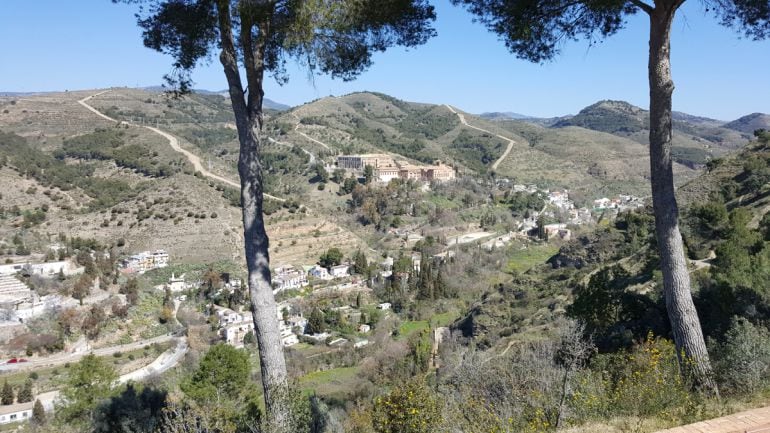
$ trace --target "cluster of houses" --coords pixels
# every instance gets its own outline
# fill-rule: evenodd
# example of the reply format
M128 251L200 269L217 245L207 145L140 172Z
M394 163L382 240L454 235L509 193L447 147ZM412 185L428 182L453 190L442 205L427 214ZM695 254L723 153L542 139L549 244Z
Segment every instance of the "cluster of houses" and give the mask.
M48 297L40 298L26 283L15 276L19 275L30 276L34 275L48 278L52 278L60 274L66 276L77 275L84 272L84 268L69 260L52 262L35 262L29 261L0 265L0 309L3 313L0 317L0 321L10 321L18 323L18 319L22 319L43 313Z
M644 203L640 198L629 195L621 194L616 197L611 199L604 197L593 201L593 206L595 210L615 209L621 211L643 207Z
M444 182L452 180L456 177L455 169L438 161L433 165L416 165L403 160L397 160L392 156L384 154L365 154L363 155L342 155L337 157L337 167L357 173L361 173L367 166L371 166L374 171L374 176L376 180L385 183L398 178L408 180L415 180L425 182L437 181L438 182Z
M169 256L165 250L157 250L155 251L145 251L128 257L120 261L120 266L123 272L130 273L135 273L142 274L150 270L168 266Z
M253 317L250 312L238 312L228 308L216 305L212 305L212 311L217 317L219 325L220 334L226 343L238 348L243 347L246 335L254 332L254 326ZM281 342L284 347L288 347L299 343L297 333L303 333L308 320L301 316L293 316L284 318L283 310L287 307L279 303L277 314L280 328Z
M308 276L323 280L329 280L346 277L350 274L350 263L345 263L327 268L318 265L306 266L300 269L290 265L284 265L276 267L272 275L273 294L277 294L285 290L298 289L309 285Z

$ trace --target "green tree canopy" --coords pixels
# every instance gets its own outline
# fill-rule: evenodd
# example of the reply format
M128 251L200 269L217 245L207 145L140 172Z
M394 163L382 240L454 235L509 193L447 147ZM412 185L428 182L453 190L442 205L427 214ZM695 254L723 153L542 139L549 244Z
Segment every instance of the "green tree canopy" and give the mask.
M109 363L93 354L88 354L77 363L71 366L68 375L60 392L61 400L58 404L56 413L66 422L85 422L90 421L94 410L101 401L109 397L112 392L112 388L118 378L116 371Z
M330 248L320 256L319 263L322 267L329 268L333 266L339 265L342 261L343 257L343 253L336 247Z
M235 399L245 387L250 378L250 369L248 355L245 351L237 349L227 344L220 343L210 348L200 362L198 367L193 373L189 379L182 383L182 390L190 397L200 402L215 401L225 398Z

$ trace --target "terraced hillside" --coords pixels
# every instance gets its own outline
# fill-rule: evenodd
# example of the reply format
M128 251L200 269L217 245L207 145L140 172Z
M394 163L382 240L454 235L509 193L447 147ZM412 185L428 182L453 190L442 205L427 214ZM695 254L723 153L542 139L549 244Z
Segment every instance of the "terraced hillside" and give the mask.
M420 161L445 160L467 173L484 174L494 172L496 176L512 178L517 182L567 188L586 196L623 191L645 195L648 188L648 163L646 147L636 140L579 127L546 128L522 121L493 121L458 111L469 125L462 125L459 117L446 106L404 102L385 95L373 93L358 93L335 98L328 97L295 108L277 117L274 122L281 125L290 141L302 142L322 152L329 151L308 139L314 139L336 152L347 153L382 152L395 153ZM684 165L677 165L677 172L682 182L692 177L696 171ZM502 139L498 135L514 141L513 147L493 171L491 166L505 153L507 141Z
M0 177L4 186L0 216L0 242L10 245L10 238L21 228L26 228L32 245L44 245L60 233L99 240L128 252L159 248L168 250L173 260L196 263L223 260L242 261L242 229L237 190L195 171L187 156L172 148L167 138L146 126L170 133L216 175L237 184L237 175L234 169L237 147L224 98L216 95L196 95L180 100L169 100L160 94L131 89L111 89L103 93L99 91L56 93L0 99ZM283 203L271 201L268 231L271 235L273 260L277 262L305 263L315 261L326 237L333 236L338 247L351 251L360 248L360 240L311 208L300 209L306 183L307 155L284 145L272 145L267 154L270 187L289 199ZM88 103L100 113L121 120L112 123L77 102L93 94Z

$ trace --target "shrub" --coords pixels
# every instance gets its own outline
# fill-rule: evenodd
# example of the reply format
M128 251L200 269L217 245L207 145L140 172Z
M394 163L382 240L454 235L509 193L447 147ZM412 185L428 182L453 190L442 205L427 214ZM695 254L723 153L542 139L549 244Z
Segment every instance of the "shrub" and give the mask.
M763 327L754 325L744 318L735 317L732 321L730 327L726 333L723 345L716 350L715 363L715 368L720 385L723 391L733 393L752 393L767 388L770 384L770 378L767 374L770 364L770 331Z
M390 393L375 399L372 417L374 429L377 433L431 433L437 430L442 418L440 407L437 400L423 382L413 381L394 388Z

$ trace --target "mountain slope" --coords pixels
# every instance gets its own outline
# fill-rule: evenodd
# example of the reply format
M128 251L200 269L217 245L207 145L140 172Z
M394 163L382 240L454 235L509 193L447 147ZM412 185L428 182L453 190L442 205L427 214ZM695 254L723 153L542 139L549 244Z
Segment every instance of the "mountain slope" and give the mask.
M723 125L724 127L742 132L746 134L752 134L756 130L761 129L770 130L770 115L762 113L753 113Z
M694 168L701 166L711 158L719 156L736 149L746 143L746 136L724 126L716 120L676 112L672 114L674 119L673 156L676 161ZM608 133L634 140L644 145L648 145L649 129L649 112L626 102L605 100L586 107L573 117L559 121L552 126L556 127L579 126L585 128Z
M333 151L347 154L382 152L396 154L412 160L428 162L438 159L449 162L465 172L480 174L491 172L493 164L507 149L507 141L495 136L499 135L515 141L511 150L494 171L496 176L510 178L519 183L537 183L544 187L569 188L579 195L613 194L623 191L645 195L648 190L648 174L647 149L637 141L583 128L567 127L550 129L534 125L527 121L492 121L461 112L470 126L462 125L459 120L446 106L406 102L381 94L364 92L338 97L323 98L282 113L273 120L284 135L282 141L301 143L322 153L330 151L307 139L309 137L324 144ZM685 181L693 174L692 169L678 165L677 171Z

